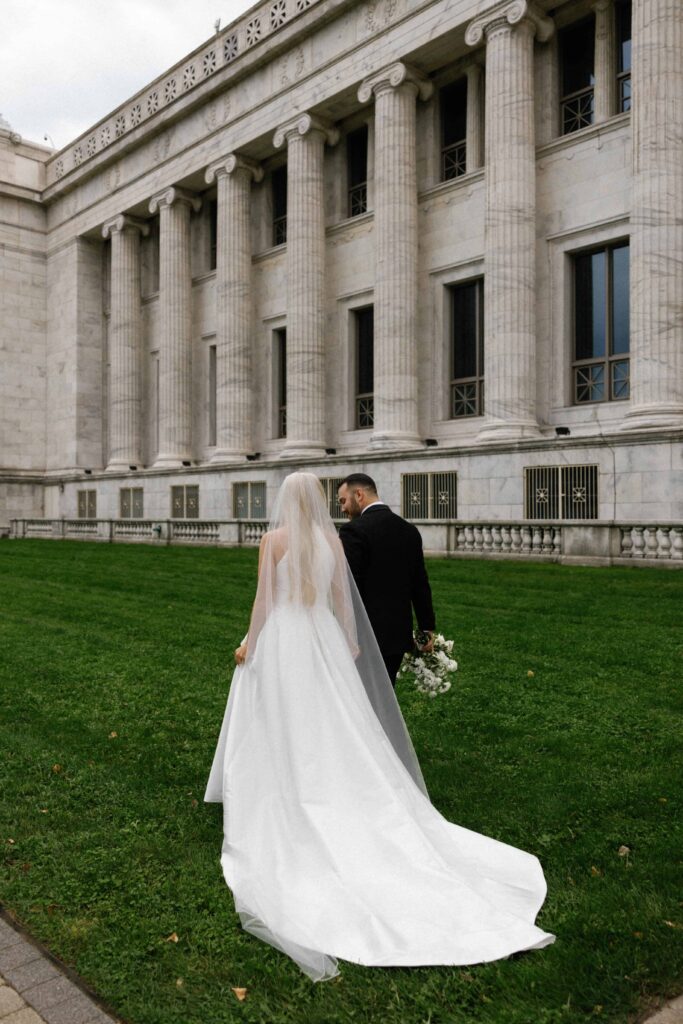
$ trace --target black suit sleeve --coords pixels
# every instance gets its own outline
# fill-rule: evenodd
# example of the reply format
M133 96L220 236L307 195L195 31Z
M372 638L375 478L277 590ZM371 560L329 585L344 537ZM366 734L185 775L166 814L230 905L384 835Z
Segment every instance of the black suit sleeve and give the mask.
M435 627L435 617L433 607L431 590L425 566L421 539L418 534L415 556L415 567L414 571L411 598L419 629L433 631Z
M367 540L360 530L356 529L351 523L344 523L340 528L339 535L346 557L359 592L363 594L364 590L366 569L368 564L367 547Z

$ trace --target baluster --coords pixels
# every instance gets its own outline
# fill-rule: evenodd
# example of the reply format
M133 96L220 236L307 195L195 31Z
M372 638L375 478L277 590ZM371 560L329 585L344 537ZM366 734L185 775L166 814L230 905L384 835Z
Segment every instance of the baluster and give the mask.
M658 556L659 558L666 559L670 558L671 546L670 527L660 526L660 540Z
M466 532L464 526L458 526L456 534L456 550L466 548Z
M632 555L633 542L631 534L631 526L627 527L620 527L620 556L626 558L630 558Z
M537 554L541 552L542 546L542 530L540 526L536 526L533 528L532 539L532 553Z
M465 528L466 544L466 549L470 551L474 550L474 532L472 526L468 524Z
M643 558L644 556L645 543L644 534L644 528L636 525L633 529L633 548L632 557L637 558Z
M501 541L502 551L505 553L509 553L512 546L512 538L511 529L507 524L501 527Z
M552 526L546 526L543 531L542 546L542 552L550 554L553 550L552 535Z
M502 531L499 525L493 524L491 529L493 544L493 549L494 553L500 553L502 546Z
M524 524L521 528L521 537L522 541L521 552L524 554L530 553L532 549L532 539L531 528Z
M474 524L474 550L481 551L483 547L483 535L481 526L478 524Z
M683 559L683 528L679 527L672 527L671 531L673 535L671 557L674 559Z
M492 527L487 524L483 526L482 531L482 547L484 551L492 551Z
M651 526L646 528L646 557L656 559L658 552L657 526Z
M553 542L552 549L554 554L558 555L562 555L562 527L553 527Z

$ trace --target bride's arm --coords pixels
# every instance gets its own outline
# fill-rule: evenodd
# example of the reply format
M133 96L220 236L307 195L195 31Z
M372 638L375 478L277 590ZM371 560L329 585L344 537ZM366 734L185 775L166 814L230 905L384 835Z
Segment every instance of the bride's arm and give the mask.
M266 550L271 534L265 532L261 539L259 547L259 554L257 572L257 591L258 589L258 581L261 577L261 573L265 557ZM235 664L242 665L246 659L248 651L246 637L245 640L234 652ZM252 617L256 602L256 598L252 607Z

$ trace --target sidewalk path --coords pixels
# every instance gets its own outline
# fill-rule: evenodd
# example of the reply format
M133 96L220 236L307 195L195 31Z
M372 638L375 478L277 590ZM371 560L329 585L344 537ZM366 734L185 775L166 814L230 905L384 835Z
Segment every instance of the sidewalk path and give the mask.
M63 968L7 922L6 918L0 918L0 1024L116 1024L115 1018L104 1012L85 990L72 980L71 972Z

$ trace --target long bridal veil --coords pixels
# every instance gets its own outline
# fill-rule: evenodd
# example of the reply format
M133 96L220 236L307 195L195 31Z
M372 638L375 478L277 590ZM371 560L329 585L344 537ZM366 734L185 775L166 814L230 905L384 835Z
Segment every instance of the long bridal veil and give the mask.
M420 766L364 606L347 562L319 480L313 473L298 471L286 477L277 495L267 534L261 548L257 591L252 612L247 641L247 666L255 656L259 637L276 604L276 569L281 559L286 573L288 603L302 610L324 602L334 615L343 633L369 700L368 714L376 715L397 754L414 781L426 796L427 792Z

